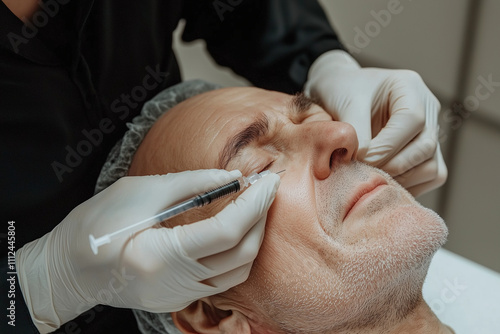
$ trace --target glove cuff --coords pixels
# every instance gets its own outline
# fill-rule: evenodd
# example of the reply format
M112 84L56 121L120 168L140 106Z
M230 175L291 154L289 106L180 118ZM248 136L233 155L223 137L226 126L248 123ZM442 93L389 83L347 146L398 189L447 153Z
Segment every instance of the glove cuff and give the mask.
M309 97L313 96L314 87L320 80L323 75L332 75L333 71L341 69L359 69L361 66L357 62L350 54L343 50L332 50L327 52L326 52L316 59L310 68L308 74L308 78L304 88L304 94Z
M70 297L66 296L67 291L56 291L53 287L49 261L51 255L49 251L50 233L49 233L40 238L25 245L16 252L16 265L19 284L26 304L34 324L41 333L47 333L52 332L68 321L78 316L78 315L91 308L91 306L71 301ZM61 296L68 297L61 301Z

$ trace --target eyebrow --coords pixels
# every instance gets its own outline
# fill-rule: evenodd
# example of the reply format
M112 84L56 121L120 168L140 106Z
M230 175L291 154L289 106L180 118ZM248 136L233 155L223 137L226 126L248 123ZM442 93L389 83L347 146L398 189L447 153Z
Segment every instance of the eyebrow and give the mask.
M320 105L319 101L315 99L308 97L302 92L295 94L291 101L289 102L288 109L290 113L293 117L295 115L299 116L305 113L314 105Z
M265 114L261 113L253 122L228 140L225 145L219 156L219 160L218 164L220 169L225 169L231 160L238 155L240 151L251 143L258 140L258 139L267 135L269 131L269 120ZM297 93L287 105L287 110L291 117L302 115L310 109L312 105L317 104L316 101L308 97L303 93Z
M265 136L269 131L269 121L266 115L262 113L249 125L244 129L229 139L221 152L219 156L219 167L222 169L226 168L227 164L244 148L261 137Z

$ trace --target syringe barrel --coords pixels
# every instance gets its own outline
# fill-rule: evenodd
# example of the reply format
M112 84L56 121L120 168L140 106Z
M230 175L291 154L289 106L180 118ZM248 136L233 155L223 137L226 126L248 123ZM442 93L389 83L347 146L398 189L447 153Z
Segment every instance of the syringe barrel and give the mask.
M230 194L237 193L241 188L240 180L236 180L222 186L206 192L204 194L196 196L194 200L196 206L200 207L206 205L210 203L214 200L218 199Z

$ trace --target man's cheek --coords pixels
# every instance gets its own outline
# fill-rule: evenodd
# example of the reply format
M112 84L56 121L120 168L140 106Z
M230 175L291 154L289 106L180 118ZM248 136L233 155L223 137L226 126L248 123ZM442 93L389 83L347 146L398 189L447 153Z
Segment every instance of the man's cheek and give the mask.
M309 248L319 234L316 214L311 211L308 199L301 201L296 201L295 198L285 191L282 191L281 194L277 194L276 198L268 212L266 226L266 232L265 241L273 242L277 245L284 244L291 248L291 252L305 245ZM267 240L268 236L273 237Z

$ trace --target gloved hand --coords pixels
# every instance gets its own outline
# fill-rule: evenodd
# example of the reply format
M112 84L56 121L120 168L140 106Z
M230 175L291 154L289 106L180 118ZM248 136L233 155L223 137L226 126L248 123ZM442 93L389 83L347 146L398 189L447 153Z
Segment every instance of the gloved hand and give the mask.
M52 331L97 304L159 312L177 311L188 305L194 300L224 291L246 280L262 241L267 213L276 193L280 177L272 173L255 183L217 215L206 220L172 228L149 228L138 233L132 238L120 238L100 247L97 256L92 251L89 244L89 234L99 237L151 216L173 203L235 179L241 175L240 171L202 170L157 176L125 177L77 207L51 232L19 249L16 256L19 281L33 320L42 333Z
M305 88L305 94L320 100L327 111L331 113L334 119L352 124L356 130L359 142L358 159L386 171L415 196L438 187L444 183L447 177L447 169L442 156L438 140L438 116L440 109L440 103L430 91L416 72L405 70L394 70L374 68L362 68L347 52L340 50L334 50L321 55L312 65Z

